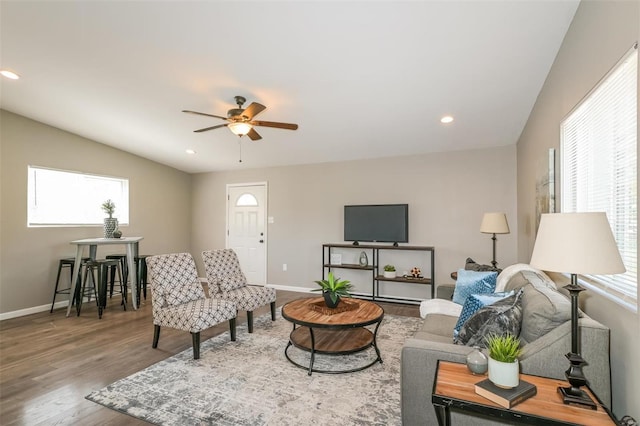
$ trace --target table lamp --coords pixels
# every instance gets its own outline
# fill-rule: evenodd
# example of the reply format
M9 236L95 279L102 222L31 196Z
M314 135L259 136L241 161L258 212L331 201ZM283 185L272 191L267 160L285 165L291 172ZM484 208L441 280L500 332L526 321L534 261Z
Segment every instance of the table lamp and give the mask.
M570 292L571 302L571 352L566 355L571 365L565 374L570 386L558 388L565 404L577 404L596 409L596 404L580 387L588 383L581 369L587 363L580 354L580 346L578 330L578 301L579 293L586 289L578 284L577 274L597 274L601 275L622 273L626 271L605 213L601 212L591 212L587 213L570 213L542 214L539 228L530 263L533 266L545 271L571 273L571 283L563 287Z
M480 228L480 232L483 233L493 234L492 238L493 242L493 257L492 264L495 269L497 267L496 254L496 240L497 242L496 234L509 234L510 232L505 213L485 213Z

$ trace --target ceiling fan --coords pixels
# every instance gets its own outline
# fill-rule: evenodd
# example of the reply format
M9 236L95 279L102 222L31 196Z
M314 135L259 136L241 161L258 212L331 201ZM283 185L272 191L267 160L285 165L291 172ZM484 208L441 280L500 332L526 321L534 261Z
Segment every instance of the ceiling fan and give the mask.
M254 117L266 109L266 106L253 102L246 108L241 108L246 101L246 98L239 96L235 96L235 101L239 107L228 110L226 117L188 110L183 110L182 112L222 119L228 121L228 123L218 125L196 130L193 132L203 132L223 127L227 127L235 134L241 137L247 135L251 140L255 141L263 138L255 131L254 126L260 126L284 129L293 130L299 129L297 124L253 120Z

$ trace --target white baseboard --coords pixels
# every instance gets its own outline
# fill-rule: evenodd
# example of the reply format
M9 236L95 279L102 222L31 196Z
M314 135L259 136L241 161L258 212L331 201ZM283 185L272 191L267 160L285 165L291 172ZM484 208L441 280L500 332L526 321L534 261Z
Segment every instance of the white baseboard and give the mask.
M290 286L271 284L267 284L267 286L275 288L277 290L278 290L307 293L311 292L312 288L307 288L294 286Z
M50 311L52 305L48 304L14 311L4 313L0 313L0 321L13 318L29 315L46 311ZM68 306L68 301L55 302L54 309Z
M37 306L4 313L0 313L0 321L33 314L48 311L49 311L51 307L50 303L46 305ZM280 290L296 292L307 293L311 292L312 288L306 288L293 286L289 286L270 284L266 284L270 287ZM68 306L68 301L55 302L54 309Z
M47 311L51 309L51 304L47 304L9 312L4 313L0 313L0 321L24 316ZM68 300L64 300L54 303L54 310L60 308L68 308ZM88 303L88 298L83 299L83 303ZM130 290L128 293L130 294Z

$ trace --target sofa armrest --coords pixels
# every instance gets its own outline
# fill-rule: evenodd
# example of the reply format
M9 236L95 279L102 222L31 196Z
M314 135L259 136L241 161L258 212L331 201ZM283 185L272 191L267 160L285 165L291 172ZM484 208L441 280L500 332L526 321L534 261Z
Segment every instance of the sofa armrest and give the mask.
M474 348L450 343L442 343L410 338L405 341L401 354L401 397L402 425L433 425L438 423L431 401L432 390L438 360L444 360L465 363L467 356Z
M455 285L453 284L441 284L437 286L436 291L436 298L440 299L451 300L452 300L453 294L455 289Z

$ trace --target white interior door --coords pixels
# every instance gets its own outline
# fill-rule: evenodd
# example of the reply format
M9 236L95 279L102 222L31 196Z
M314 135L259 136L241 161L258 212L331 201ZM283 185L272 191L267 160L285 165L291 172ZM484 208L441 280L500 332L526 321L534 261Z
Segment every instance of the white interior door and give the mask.
M233 248L238 256L242 270L250 284L266 284L266 260L267 246L266 223L267 206L266 199L267 188L266 183L253 184L227 185L227 248Z

